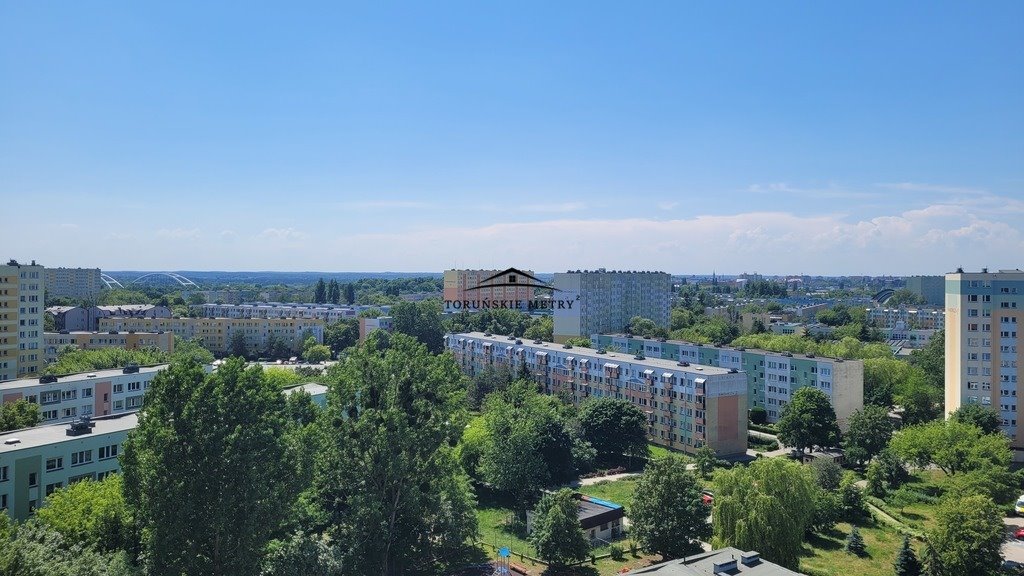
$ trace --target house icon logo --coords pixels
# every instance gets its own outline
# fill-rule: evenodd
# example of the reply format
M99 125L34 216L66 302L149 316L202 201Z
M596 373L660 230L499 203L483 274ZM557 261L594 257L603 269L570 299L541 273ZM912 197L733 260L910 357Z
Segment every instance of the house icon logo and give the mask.
M509 268L480 281L476 286L464 289L468 292L487 288L504 287L521 287L540 288L555 291L562 291L532 275L515 268Z

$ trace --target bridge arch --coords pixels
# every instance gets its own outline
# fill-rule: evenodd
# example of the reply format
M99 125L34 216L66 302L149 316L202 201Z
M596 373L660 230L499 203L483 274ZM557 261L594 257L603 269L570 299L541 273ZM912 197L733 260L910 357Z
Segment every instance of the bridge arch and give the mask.
M158 276L162 276L170 278L183 287L188 287L199 288L199 286L189 279L179 274L171 272L153 272L142 275L129 283L132 284L136 284L145 279Z

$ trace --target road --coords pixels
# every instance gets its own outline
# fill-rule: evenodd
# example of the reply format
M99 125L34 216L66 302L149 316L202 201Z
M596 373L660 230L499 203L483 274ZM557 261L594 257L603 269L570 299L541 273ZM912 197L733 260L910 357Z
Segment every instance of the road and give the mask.
M1005 561L1024 565L1024 542L1016 539L1013 534L1015 530L1024 526L1024 518L1020 517L1007 517L1003 519L1006 530L1005 540L1002 549L1002 554Z

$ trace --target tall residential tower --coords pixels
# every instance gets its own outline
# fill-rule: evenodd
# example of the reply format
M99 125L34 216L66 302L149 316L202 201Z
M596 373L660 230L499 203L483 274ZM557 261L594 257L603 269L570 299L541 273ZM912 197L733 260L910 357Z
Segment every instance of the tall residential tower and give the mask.
M27 265L11 260L5 265L0 265L0 381L35 375L43 370L43 323L44 289L43 267L33 262Z
M576 307L554 310L554 341L563 344L568 338L579 337L589 338L593 334L623 331L635 315L653 320L658 326L667 328L669 323L672 283L670 275L663 272L609 271L601 269L594 271L579 271L554 274L553 286L559 290L555 297L577 301Z
M1019 387L1024 382L1023 365L1018 363L1018 328L1024 326L1024 270L1001 270L992 274L984 269L979 273L966 273L961 270L945 276L945 409L948 414L965 404L975 403L996 408L1000 415L1004 431L1010 438L1016 461L1024 461L1024 434L1018 434L1018 396L1024 396Z

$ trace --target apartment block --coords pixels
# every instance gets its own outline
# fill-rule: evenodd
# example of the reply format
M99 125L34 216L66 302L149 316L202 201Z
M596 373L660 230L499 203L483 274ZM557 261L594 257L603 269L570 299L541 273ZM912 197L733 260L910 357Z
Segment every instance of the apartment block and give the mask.
M763 350L715 346L672 340L647 339L622 335L595 335L590 336L592 345L605 350L673 361L684 361L696 364L738 370L745 376L747 409L759 406L766 410L769 422L776 422L795 391L802 387L811 386L823 391L830 399L840 427L845 432L848 428L849 418L854 411L863 408L863 384L864 372L863 361L819 357L811 355L780 353Z
M11 260L5 265L0 266L0 381L38 374L44 368L43 345L44 268L33 261L27 265Z
M980 273L957 272L946 275L945 370L945 409L948 414L965 404L979 404L997 409L1002 420L1002 429L1010 438L1016 461L1024 461L1024 434L1018 433L1018 397L1024 396L1022 366L1018 357L1019 332L1024 323L1024 271L1018 269L989 272L984 268Z
M453 269L444 271L443 280L443 299L446 312L458 312L462 308L449 305L454 302L471 301L516 301L523 302L523 309L526 309L526 302L533 299L535 295L535 287L524 284L520 286L487 286L487 284L508 284L508 282L493 280L495 276L506 271L500 270L483 270ZM526 275L534 276L533 271L523 270Z
M128 432L137 426L138 419L135 413L126 413L73 424L42 426L0 434L0 507L16 520L25 520L54 490L84 479L101 479L120 470L119 455L122 451Z
M95 302L105 285L101 278L101 270L97 268L59 268L46 268L44 272L45 283L47 292L50 297L65 297Z
M0 383L0 398L4 404L24 399L39 405L43 423L68 421L81 416L101 416L136 410L142 405L143 394L153 379L166 365L147 367L131 367L62 376L46 376L14 380Z
M875 307L866 309L867 320L876 327L882 330L896 330L919 329L942 330L945 325L945 310L941 307Z
M935 306L943 306L945 303L945 280L942 276L937 275L933 276L912 276L905 279L905 288L917 295L924 298L928 305Z
M706 444L723 457L745 454L747 447L747 376L738 370L613 352L534 341L527 341L477 332L446 335L446 344L465 373L471 376L489 366L507 368L517 373L525 369L548 394L567 394L577 405L591 398L613 398L627 400L642 409L648 416L648 435L653 443L691 453Z
M194 305L190 309L208 318L223 318L246 319L260 318L265 319L315 319L322 320L327 323L333 323L343 320L357 319L360 313L368 309L377 308L386 313L391 306L345 305L321 304L293 304L270 302L260 303L230 304L212 304Z
M47 363L51 363L57 360L60 351L69 346L84 350L91 350L107 348L120 348L130 350L150 347L159 349L168 353L173 353L174 345L174 334L167 332L106 332L65 331L61 332L44 332L44 358Z
M585 337L595 333L618 332L624 330L635 315L651 319L659 326L667 328L669 324L671 297L673 292L671 276L664 272L608 271L601 269L594 271L579 271L554 274L553 286L559 290L554 297L577 302L570 308L557 308L554 312L554 341L561 343L572 337Z
M364 341L369 334L377 330L392 331L392 318L387 316L383 316L375 318L359 318L359 340L360 342Z
M79 306L55 306L47 308L45 312L53 316L56 329L60 331L97 331L99 327L99 319L113 316L120 317L143 318L170 318L172 314L170 307L150 304L134 304L130 305Z
M131 410L91 419L73 419L69 422L45 425L26 429L0 433L0 510L6 510L14 520L25 520L33 510L45 504L45 498L55 490L85 479L99 480L121 470L118 458L128 433L138 425L137 407ZM308 383L283 391L286 395L302 391L310 394L313 402L320 407L326 406L327 387L319 384ZM150 378L155 372L143 372Z
M317 319L289 318L138 318L106 317L99 319L99 331L134 332L168 332L186 339L199 338L207 349L218 354L229 353L233 335L238 331L244 335L247 351L267 351L274 340L284 341L295 351L301 350L306 337L313 336L318 343L323 343L324 321Z

